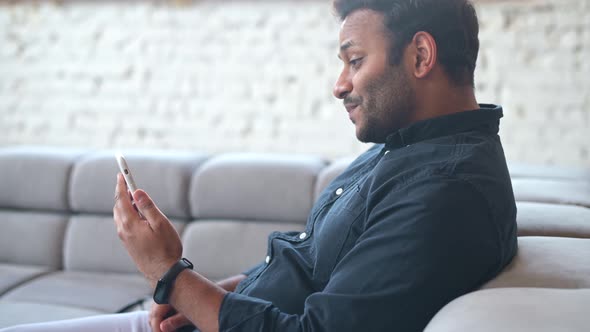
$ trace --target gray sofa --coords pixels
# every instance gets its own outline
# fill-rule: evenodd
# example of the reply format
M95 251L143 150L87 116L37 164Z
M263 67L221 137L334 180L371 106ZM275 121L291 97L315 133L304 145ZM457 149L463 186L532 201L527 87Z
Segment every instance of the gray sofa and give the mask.
M113 151L70 150L33 147L0 148L0 327L29 322L44 321L134 310L145 308L151 291L134 266L118 239L112 219L113 194L117 169ZM312 205L321 190L351 162L351 158L328 162L313 156L234 154L209 155L185 152L124 151L138 185L150 193L161 209L176 225L184 244L185 256L192 260L199 272L213 280L239 273L264 259L267 235L272 231L302 230ZM590 302L590 171L521 165L510 165L519 212L519 254L502 274L479 290L457 299L442 309L425 329L430 332L455 331L588 331L590 316L586 312Z

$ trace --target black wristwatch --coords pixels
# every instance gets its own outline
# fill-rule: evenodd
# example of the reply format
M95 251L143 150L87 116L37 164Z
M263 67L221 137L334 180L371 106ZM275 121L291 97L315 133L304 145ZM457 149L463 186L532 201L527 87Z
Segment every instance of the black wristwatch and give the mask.
M193 265L187 258L182 258L176 263L164 274L162 278L158 280L157 285L155 289L153 297L154 301L158 304L168 304L171 291L176 278L185 268L193 269Z

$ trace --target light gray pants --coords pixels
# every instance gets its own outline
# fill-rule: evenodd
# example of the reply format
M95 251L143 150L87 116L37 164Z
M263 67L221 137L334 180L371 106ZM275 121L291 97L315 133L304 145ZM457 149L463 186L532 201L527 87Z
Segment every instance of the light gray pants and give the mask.
M151 332L151 328L149 325L147 310L127 313L91 316L82 318L41 323L20 325L3 329L0 329L0 332L94 332Z

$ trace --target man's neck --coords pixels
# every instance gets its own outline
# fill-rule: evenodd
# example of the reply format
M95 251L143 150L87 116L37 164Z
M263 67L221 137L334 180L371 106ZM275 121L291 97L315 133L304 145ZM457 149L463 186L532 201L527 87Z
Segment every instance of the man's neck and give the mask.
M480 108L476 100L473 87L469 86L455 87L457 86L436 89L427 94L430 97L418 101L419 111L416 113L417 121L465 111L475 110Z

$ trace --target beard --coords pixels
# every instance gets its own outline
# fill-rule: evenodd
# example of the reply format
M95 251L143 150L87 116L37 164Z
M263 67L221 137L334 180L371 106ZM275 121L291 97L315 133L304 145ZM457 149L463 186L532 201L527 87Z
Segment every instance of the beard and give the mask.
M401 64L399 65L393 65L380 76L368 83L365 94L366 98L360 97L351 97L350 101L356 101L360 107L360 118L355 124L357 128L356 132L357 138L360 142L384 143L389 135L410 124L412 116L415 111L415 92L410 83L408 75Z

